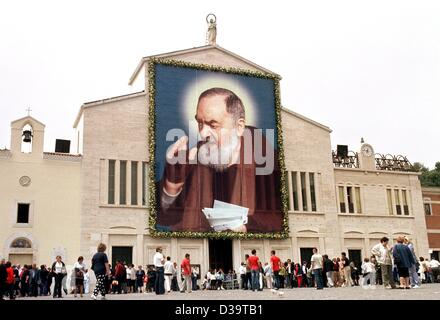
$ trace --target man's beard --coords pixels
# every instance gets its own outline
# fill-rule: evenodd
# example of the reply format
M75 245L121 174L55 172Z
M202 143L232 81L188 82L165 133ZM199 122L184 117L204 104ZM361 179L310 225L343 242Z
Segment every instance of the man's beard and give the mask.
M213 169L218 172L222 172L226 170L232 163L234 153L238 148L240 143L240 139L236 132L235 128L234 130L231 130L230 141L227 145L223 144L220 148L218 140L214 135L210 136L210 140L202 144L198 151L198 159L200 163L209 167Z

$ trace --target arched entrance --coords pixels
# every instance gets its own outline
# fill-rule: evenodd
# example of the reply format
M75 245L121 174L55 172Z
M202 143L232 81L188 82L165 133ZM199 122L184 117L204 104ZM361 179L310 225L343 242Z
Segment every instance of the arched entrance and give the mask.
M9 250L9 255L8 260L14 265L29 265L33 263L33 252L32 243L29 239L20 237L21 238L17 238L11 242Z

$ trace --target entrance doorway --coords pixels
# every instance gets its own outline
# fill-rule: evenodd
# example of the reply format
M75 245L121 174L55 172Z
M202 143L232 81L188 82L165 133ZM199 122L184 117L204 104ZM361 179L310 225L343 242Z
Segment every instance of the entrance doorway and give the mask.
M350 261L353 261L359 272L361 269L362 261L362 257L361 250L356 249L354 250L348 250L348 257Z
M313 248L300 248L300 258L301 260L300 262L301 266L304 261L308 262L307 263L307 267L310 268L311 264L311 258L313 254Z
M119 260L122 262L126 262L128 264L132 264L132 257L133 247L129 246L112 246L112 267L116 266L116 261Z
M222 269L224 273L228 273L228 271L233 269L232 248L232 240L229 239L225 240L219 240L209 239L209 269Z

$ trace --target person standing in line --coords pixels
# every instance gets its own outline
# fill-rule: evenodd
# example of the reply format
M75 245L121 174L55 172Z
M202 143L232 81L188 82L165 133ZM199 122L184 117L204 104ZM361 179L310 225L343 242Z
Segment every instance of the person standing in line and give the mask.
M307 267L307 262L305 261L303 261L303 263L301 267L302 281L304 287L309 287L309 283L307 275L308 272Z
M194 267L191 268L192 272L191 276L192 284L192 290L195 291L197 290L197 281L199 273L198 272L196 268Z
M178 270L177 263L175 262L173 262L173 272L171 284L171 290L174 291L180 291L179 285L178 282Z
M87 269L86 268L84 275L84 294L89 294L90 280L90 275Z
M166 259L167 260L164 265L164 269L165 285L165 291L166 293L170 293L171 291L171 285L174 272L174 264L169 260L171 259L168 255Z
M35 263L34 265L33 263L32 267L29 272L30 295L30 296L34 297L38 297L39 293L39 287L41 282L40 275L40 271Z
M397 267L400 280L400 284L399 289L410 289L409 276L409 268L416 262L411 251L407 246L403 244L404 239L401 235L397 239L397 244L393 248L393 254L394 262Z
M318 252L317 248L313 248L313 254L311 258L311 266L315 279L316 287L318 290L322 290L324 286L323 283L322 268L323 270L323 258Z
M302 286L302 269L300 264L299 263L295 263L293 268L294 272L294 277L296 282L297 288L301 288Z
M331 261L326 253L324 256L323 254L324 264L324 268L326 273L327 285L330 288L335 286L335 284L333 280L334 278L334 274L333 276L334 270L334 265L332 259Z
M131 264L132 273L131 274L130 281L131 291L132 293L136 293L137 292L136 287L136 272L137 272L136 268L134 264Z
M67 274L65 264L62 260L61 256L57 255L59 256L56 256L56 261L52 264L52 268L54 275L55 281L55 285L53 294L53 298L62 298L62 283L63 279Z
M118 295L122 293L122 286L126 276L124 275L125 273L125 268L120 260L117 260L116 262L114 274L114 277L116 281L115 283L116 287L116 291L114 289L114 293L117 291Z
M420 287L421 283L418 274L417 270L420 265L418 261L417 257L415 253L414 245L410 239L406 235L404 238L404 244L408 246L408 247L412 253L415 262L416 263L409 268L410 279L410 283L413 289L421 288Z
M125 273L126 283L126 287L124 291L124 293L132 293L131 288L131 275L133 271L131 265L125 265L124 267L126 272Z
M263 269L265 277L266 285L268 289L272 289L272 274L273 276L271 265L268 265L270 264L266 262L264 267Z
M263 282L264 276L264 271L261 261L258 262L259 268L259 289L262 290L263 290L264 280Z
M184 278L184 282L180 292L184 293L185 291L185 286L187 291L189 293L193 292L191 291L192 286L191 275L190 254L186 253L185 257L182 261L181 266L181 271Z
M249 262L249 255L247 254L245 254L246 273L245 288L245 290L249 290L248 289L252 290L252 277L251 268Z
M344 253L343 251L341 254L341 260L343 267L344 278L345 282L345 286L354 286L351 275L351 270L350 261L346 255L345 251Z
M41 265L40 268L40 286L39 284L40 291L40 295L46 296L47 294L47 284L49 273L45 265Z
M382 283L386 289L397 289L394 280L393 274L392 259L391 252L388 246L389 240L387 237L382 237L379 244L377 244L372 248L371 253L375 256L378 263L380 267L382 279Z
M91 297L92 299L96 300L99 293L100 293L103 300L104 300L107 292L105 286L105 279L106 275L110 276L111 273L107 255L105 254L106 248L106 244L100 243L97 248L97 253L94 254L91 264L91 268L94 272L97 280L96 286Z
M138 269L135 274L136 280L136 293L141 293L144 291L142 291L144 284L145 271L143 269L141 264L140 266L139 264Z
M276 252L277 251L273 250L271 252L270 264L273 274L275 286L276 291L277 290L280 288L280 284L279 273L281 265L281 261L279 257L277 255L276 257ZM294 272L292 269L292 273L294 274Z
M5 259L1 259L0 264L0 300L4 300L4 298L3 298L6 291L7 285L6 281L7 279L6 263Z
M439 279L438 279L440 272L440 262L433 257L432 257L430 261L429 262L429 266L431 270L432 278L432 282L435 283L439 282Z
M242 262L239 268L240 280L240 289L246 290L246 282L245 284L246 278L246 267L245 263Z
M29 269L28 265L24 264L20 274L20 295L21 297L25 297L29 295Z
M84 263L84 259L82 256L78 257L77 261L74 265L74 270L75 278L74 276L75 282L75 287L74 296L76 299L77 295L79 291L81 299L83 297L84 289L84 276L86 272L86 267Z
M15 279L14 290L14 294L15 296L19 296L20 294L20 286L19 288L20 282L20 268L21 268L19 264L15 266L13 266L13 270Z
M375 289L376 281L376 272L375 265L371 262L369 258L365 258L363 263L361 267L362 271L363 278L363 282L362 287L365 288L370 288L368 287Z
M156 274L154 288L155 288L155 292L158 296L165 293L164 282L164 265L165 261L164 257L162 253L162 250L159 246L157 249L156 247L156 252L153 258L155 269L156 267Z
M248 259L251 270L252 288L253 291L260 291L259 286L259 271L260 267L259 266L259 259L257 255L256 256L256 251L254 248L251 253L253 254L248 258Z
M9 299L11 300L15 300L15 280L14 271L12 267L12 265L10 261L9 261L4 265L5 269L4 271L6 275L4 291L1 296L1 300L3 300L3 295L6 293L10 294L9 295Z

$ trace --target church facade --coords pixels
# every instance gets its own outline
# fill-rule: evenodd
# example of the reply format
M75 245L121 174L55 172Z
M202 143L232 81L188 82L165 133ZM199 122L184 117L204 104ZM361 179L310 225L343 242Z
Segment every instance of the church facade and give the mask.
M1 257L17 259L12 243L16 239L27 239L38 246L20 249L22 254L33 251L32 262L48 264L55 254L62 253L67 264L72 265L80 254L89 262L100 241L107 244L109 258L113 265L116 258L142 266L151 264L156 247L161 246L165 255L178 262L189 252L192 264L200 265L202 275L210 268L238 269L246 254L255 248L262 261L269 261L270 250L275 250L282 260L291 259L296 262L309 260L313 246L332 257L338 256L344 251L357 262L370 255L371 248L383 235L393 240L399 235L406 235L412 238L418 255L428 257L429 250L421 187L417 173L406 171L404 167L382 165L371 145L361 143L358 150L341 155L331 150L330 128L285 108L281 111L289 203L289 234L286 239L216 240L205 238L169 238L151 237L149 229L149 154L148 127L149 123L148 74L148 61L152 58L170 59L194 63L274 73L216 45L207 46L142 58L130 80L130 84L141 84L143 91L82 104L74 123L79 155L63 155L43 153L42 146L34 150L32 161L28 161L15 145L22 138L13 132L11 150L0 151L0 169L7 182L2 182L2 221L8 221L7 227L0 230L3 247ZM30 203L35 202L33 213L34 223L29 225L18 225L8 218L17 211L16 205L23 197ZM21 175L27 175L34 181L42 181L27 188L16 185ZM26 121L19 120L13 127L22 128ZM42 167L55 169L49 173L42 171ZM37 178L43 174L51 179L43 180ZM46 196L50 188L54 193L52 197ZM62 184L51 184L52 179Z
M403 171L393 171L376 168L374 151L356 153L356 165L351 167L338 166L331 149L330 128L287 109L282 109L282 121L289 194L289 238L281 240L266 239L256 240L223 240L180 238L159 238L150 236L148 226L148 143L148 60L154 57L145 57L141 61L130 80L130 84L141 81L145 89L137 93L86 103L81 108L74 125L78 131L80 151L82 155L81 184L81 254L90 258L100 241L108 245L110 259L114 262L116 258L144 265L151 264L156 247L162 247L165 255L169 255L173 261L180 261L185 253L190 253L192 263L200 265L202 273L220 265L237 270L245 255L255 248L262 261L267 261L273 248L282 259L307 260L313 247L332 256L338 256L344 250L356 260L369 256L371 247L384 236L394 239L399 235L407 235L413 238L418 254L427 256L428 246L420 183L417 174ZM207 46L154 56L158 58L267 72L271 72L216 45Z

